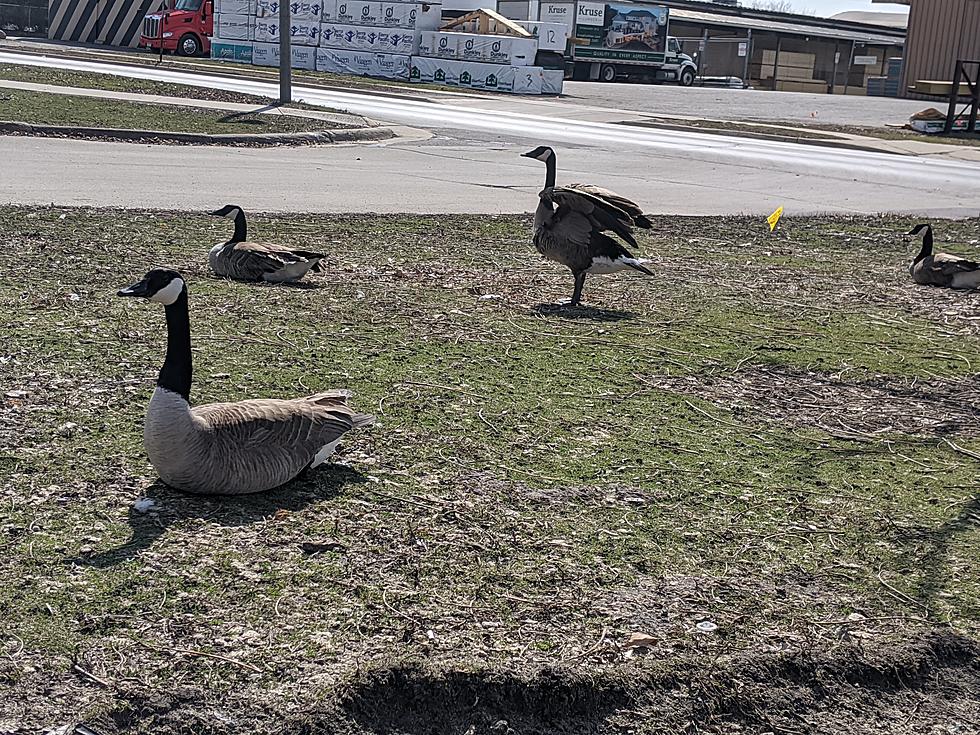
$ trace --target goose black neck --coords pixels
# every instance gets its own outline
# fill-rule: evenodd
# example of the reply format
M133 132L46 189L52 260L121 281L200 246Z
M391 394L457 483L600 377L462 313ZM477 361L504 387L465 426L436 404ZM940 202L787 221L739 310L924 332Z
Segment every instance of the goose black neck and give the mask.
M167 354L157 382L159 387L178 394L188 401L192 377L192 362L188 300L186 287L173 304L166 306L166 316L168 333Z
M556 158L553 152L546 160L546 177L545 188L551 188L555 186L556 182Z
M922 247L915 260L916 263L931 255L933 251L933 235L931 225L926 225L925 232L923 239Z
M235 229L232 242L247 242L247 226L245 213L239 208L234 221L235 223Z

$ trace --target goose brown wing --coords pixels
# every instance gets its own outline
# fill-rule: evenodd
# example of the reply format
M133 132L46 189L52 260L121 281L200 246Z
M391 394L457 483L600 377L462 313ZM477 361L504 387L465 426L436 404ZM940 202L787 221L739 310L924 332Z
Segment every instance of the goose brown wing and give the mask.
M565 187L554 187L548 194L549 199L557 204L559 208L565 207L585 215L592 223L595 229L599 231L611 231L633 246L637 245L631 229L633 221L629 214L611 203L591 193Z
M577 191L597 197L605 201L629 215L635 225L645 229L650 229L653 225L644 214L640 206L631 200L605 188L586 184L574 183L566 186L565 188Z
M266 399L204 405L192 409L193 416L199 421L208 444L208 466L200 469L209 474L213 484L235 488L258 487L274 487L293 478L311 463L320 449L334 442L351 429L372 422L372 417L357 413L346 405L346 395L320 394L306 399L284 400Z
M928 267L931 271L950 277L959 273L970 272L980 270L980 263L964 258L943 253L938 253L933 257L932 262Z
M299 251L269 243L242 242L235 244L226 257L228 262L229 270L236 277L249 280L262 280L264 275L274 273L286 266L294 263L307 261L324 257L323 255L306 251Z

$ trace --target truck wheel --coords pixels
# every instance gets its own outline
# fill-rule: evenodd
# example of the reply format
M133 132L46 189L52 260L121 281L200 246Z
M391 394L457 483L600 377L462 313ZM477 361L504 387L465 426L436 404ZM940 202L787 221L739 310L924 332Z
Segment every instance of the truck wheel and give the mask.
M181 37L177 46L177 53L184 56L198 56L201 52L201 42L194 34L188 33Z
M615 66L607 64L600 67L599 80L603 82L614 82L617 77L617 72Z
M695 78L695 72L691 68L687 68L682 71L679 79L679 83L681 86L688 87L693 85Z

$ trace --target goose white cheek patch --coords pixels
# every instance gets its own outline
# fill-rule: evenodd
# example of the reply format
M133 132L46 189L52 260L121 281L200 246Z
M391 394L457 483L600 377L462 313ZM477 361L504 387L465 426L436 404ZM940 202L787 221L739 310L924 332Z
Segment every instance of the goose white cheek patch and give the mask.
M238 216L238 214L241 210L237 208L233 209L228 213L224 215L225 218L234 219Z
M173 304L178 298L184 287L184 283L181 278L176 278L167 285L148 298L149 300L163 304L168 306Z

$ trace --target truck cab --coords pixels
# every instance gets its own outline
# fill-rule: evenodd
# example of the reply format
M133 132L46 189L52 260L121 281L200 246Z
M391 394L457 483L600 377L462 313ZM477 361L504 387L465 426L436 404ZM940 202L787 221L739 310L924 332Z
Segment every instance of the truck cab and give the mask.
M143 27L139 47L157 51L161 50L188 56L197 56L210 53L210 39L213 34L213 0L167 0L167 9L146 15L143 20Z

